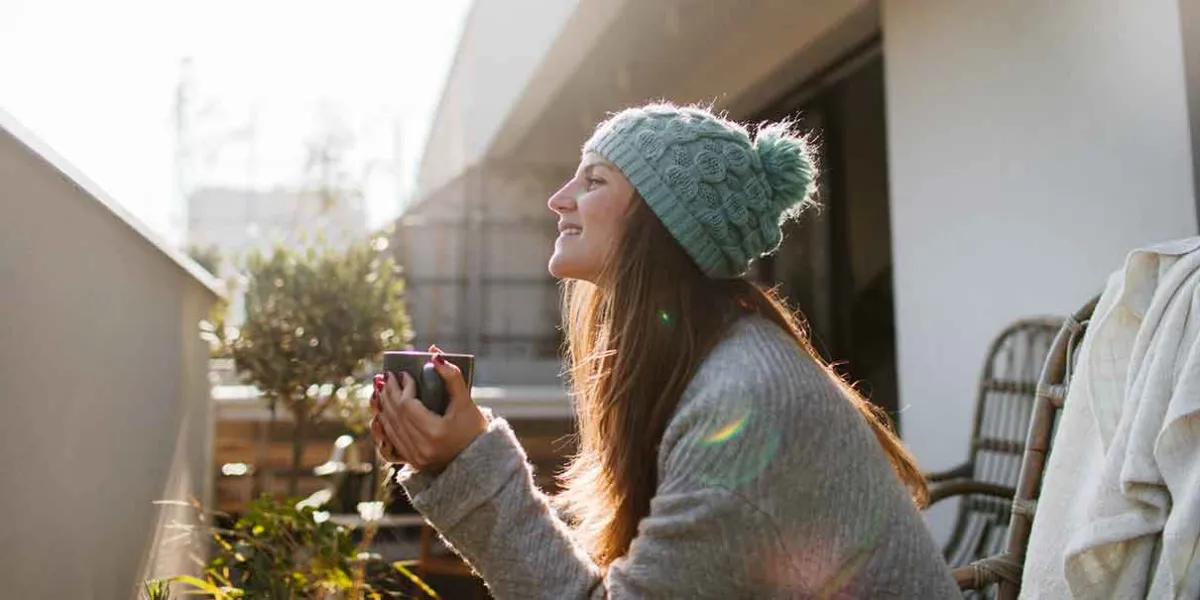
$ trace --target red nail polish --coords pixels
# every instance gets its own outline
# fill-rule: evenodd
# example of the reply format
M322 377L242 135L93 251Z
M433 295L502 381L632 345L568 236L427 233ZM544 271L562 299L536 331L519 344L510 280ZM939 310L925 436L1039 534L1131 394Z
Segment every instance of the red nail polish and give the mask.
M377 392L381 392L383 390L385 383L385 379L386 379L384 374L376 374L373 379L374 390Z
M445 359L442 354L438 353L433 355L432 361L435 365L442 366L446 364Z

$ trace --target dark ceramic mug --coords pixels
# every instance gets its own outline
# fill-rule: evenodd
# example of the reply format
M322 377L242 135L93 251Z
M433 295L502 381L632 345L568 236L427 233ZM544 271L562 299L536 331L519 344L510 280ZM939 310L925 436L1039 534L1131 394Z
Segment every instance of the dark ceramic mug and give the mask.
M446 385L431 363L434 353L414 351L388 351L384 353L383 370L392 374L400 381L400 372L407 372L416 383L416 396L430 411L443 416L449 405L449 398ZM475 356L467 354L442 354L446 361L458 367L461 371L468 390L471 388L474 362Z

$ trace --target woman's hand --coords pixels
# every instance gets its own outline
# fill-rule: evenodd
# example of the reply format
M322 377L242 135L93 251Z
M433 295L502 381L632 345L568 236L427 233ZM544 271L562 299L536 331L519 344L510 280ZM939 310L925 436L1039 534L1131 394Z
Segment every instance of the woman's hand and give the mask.
M450 403L444 416L440 416L427 409L416 396L416 382L406 373L401 373L401 380L390 374L384 374L383 379L377 378L371 402L376 414L371 423L371 431L379 446L381 455L388 461L406 463L420 471L439 472L487 428L487 420L471 397L461 372L457 366L445 360L435 345L429 350L436 353L433 360L436 371L446 384Z
M399 453L394 445L389 441L383 425L383 418L380 413L382 409L382 394L385 388L387 378L384 373L374 375L373 381L374 390L370 399L370 407L373 414L369 428L380 456L386 461L392 463L401 463L405 460Z

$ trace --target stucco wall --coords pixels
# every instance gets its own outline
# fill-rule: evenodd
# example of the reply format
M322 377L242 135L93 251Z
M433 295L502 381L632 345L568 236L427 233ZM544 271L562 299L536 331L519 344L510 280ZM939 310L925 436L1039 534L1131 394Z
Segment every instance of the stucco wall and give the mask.
M132 598L134 586L155 565L184 568L183 547L166 547L154 532L161 517L155 499L208 498L211 415L206 374L207 355L195 328L216 296L188 271L195 267L167 254L99 199L77 173L64 173L61 161L27 145L37 142L0 113L0 193L0 389L4 389L4 416L0 421L0 469L6 481L0 500L0 574L6 598Z
M1120 266L1127 251L1145 243L1197 233L1178 6L1174 1L1069 0L978 3L930 0L884 3L882 12L900 385L906 440L926 468L947 467L965 456L976 382L987 343L1008 322L1024 315L1069 312L1100 289L1107 274ZM937 529L944 530L947 511L935 510L931 517Z

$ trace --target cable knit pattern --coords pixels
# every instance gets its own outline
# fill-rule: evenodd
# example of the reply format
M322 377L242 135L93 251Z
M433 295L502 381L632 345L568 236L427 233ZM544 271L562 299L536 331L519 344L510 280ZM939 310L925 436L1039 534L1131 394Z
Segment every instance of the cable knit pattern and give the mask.
M813 203L810 195L816 172L806 140L791 133L786 124L773 124L760 128L753 143L745 127L700 108L657 104L621 111L599 126L583 150L595 151L614 163L628 178L669 231L701 269L712 278L729 278L744 275L753 259L774 251L782 240L781 223Z
M485 581L496 598L542 598L560 600L587 598L961 598L926 526L868 426L825 372L776 326L758 317L747 317L736 323L695 374L663 436L658 457L659 480L649 515L642 520L630 550L603 573L573 541L569 527L556 517L546 497L535 488L527 459L506 421L499 418L437 477L403 468L397 478L415 505Z

